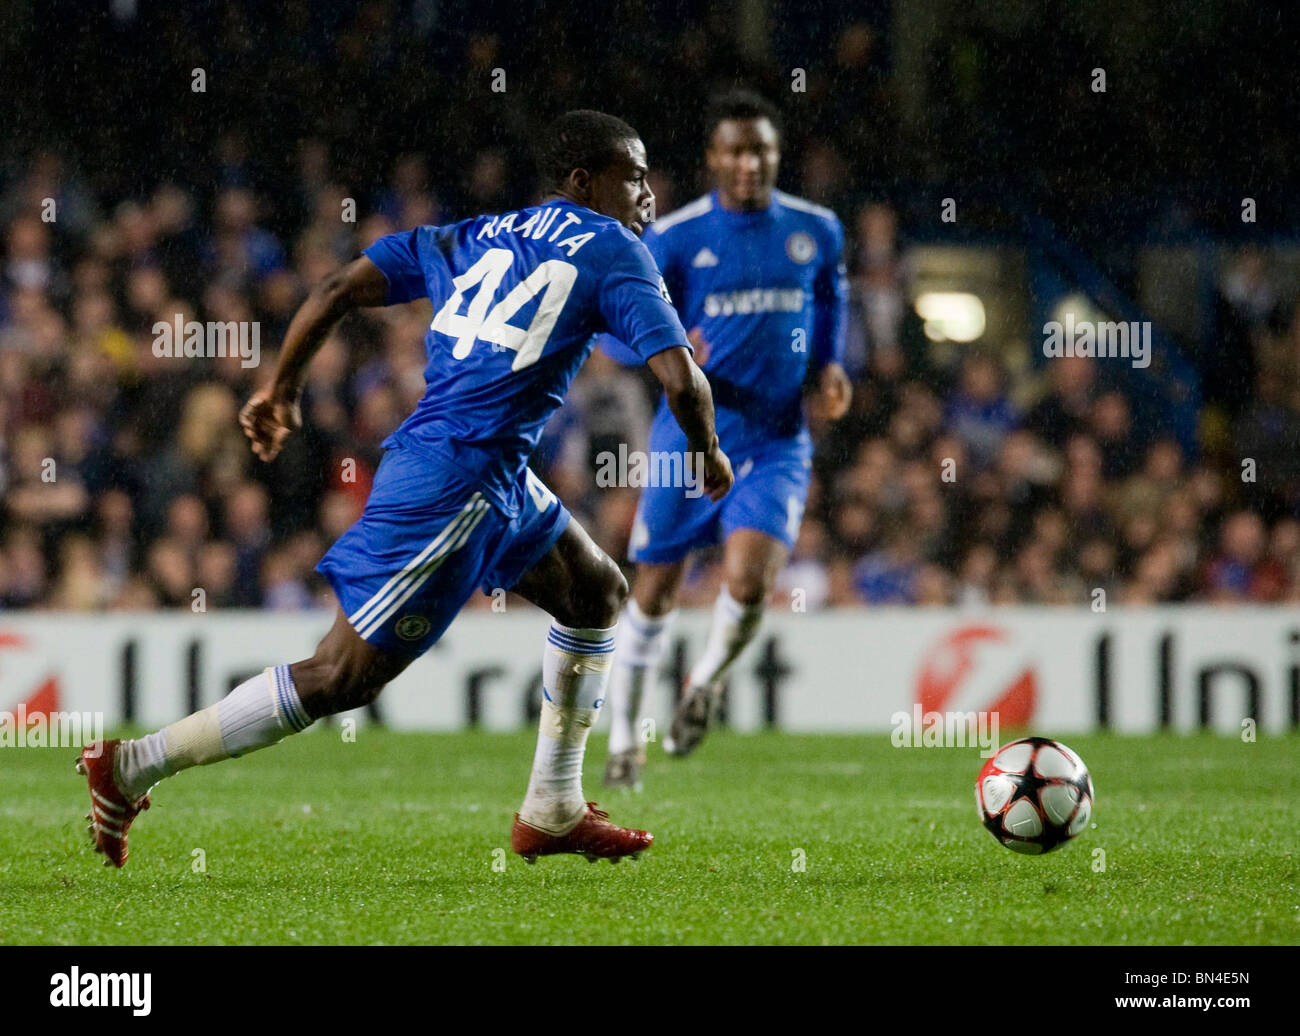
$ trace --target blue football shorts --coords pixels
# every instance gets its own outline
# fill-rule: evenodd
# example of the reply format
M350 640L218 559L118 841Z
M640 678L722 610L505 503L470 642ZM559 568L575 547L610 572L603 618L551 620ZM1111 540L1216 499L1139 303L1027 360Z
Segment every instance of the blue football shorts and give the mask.
M549 551L567 527L571 516L566 508L529 468L522 472L511 494L520 512L513 519L435 459L400 446L385 452L362 516L327 552L316 568L329 581L345 615L363 640L388 651L415 657L435 644L474 592L510 588Z
M628 554L634 562L656 564L678 562L695 549L722 542L737 529L753 529L771 536L792 549L802 520L811 474L811 450L806 441L785 439L763 446L740 457L730 457L736 481L729 493L716 503L704 494L692 497L681 487L653 486L642 489ZM662 448L651 435L651 453Z

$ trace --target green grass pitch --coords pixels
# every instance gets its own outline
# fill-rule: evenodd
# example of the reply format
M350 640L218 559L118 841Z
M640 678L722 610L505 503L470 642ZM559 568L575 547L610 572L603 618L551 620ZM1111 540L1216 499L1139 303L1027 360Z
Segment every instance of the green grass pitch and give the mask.
M1023 858L997 845L976 820L972 782L982 762L975 749L898 749L883 736L715 735L689 760L670 760L653 744L642 795L601 789L605 738L592 737L585 790L620 822L653 830L657 844L637 862L591 864L576 856L544 858L531 867L508 851L508 830L532 761L532 734L403 734L362 728L352 744L327 727L237 761L191 771L163 784L131 834L131 860L120 873L101 865L84 832L85 783L72 772L75 750L7 749L0 753L0 944L1297 944L1300 936L1300 738L1261 738L1256 744L1208 736L1068 737L1090 767L1097 792L1096 826L1046 858Z

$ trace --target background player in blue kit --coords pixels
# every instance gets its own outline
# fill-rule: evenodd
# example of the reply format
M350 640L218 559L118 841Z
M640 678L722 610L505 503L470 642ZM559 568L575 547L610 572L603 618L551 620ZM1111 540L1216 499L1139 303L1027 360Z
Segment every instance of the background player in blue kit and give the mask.
M266 669L218 703L139 740L98 742L85 750L77 768L89 777L95 846L119 867L127 859L127 830L158 781L189 767L234 757L275 743L324 716L365 705L438 639L475 589L512 588L554 616L544 651L540 732L529 787L512 829L511 846L528 860L562 851L617 860L651 844L649 833L615 826L582 795L581 769L586 737L605 698L616 620L628 588L620 571L527 467L528 456L600 332L617 334L659 376L686 442L704 454L704 490L719 498L732 486L730 465L718 446L710 391L640 234L651 204L644 147L631 126L601 112L579 111L566 114L549 128L543 162L551 196L538 207L385 236L311 292L289 326L274 376L245 406L240 420L258 458L272 460L300 422L299 401L306 367L336 321L355 307L398 304L427 295L436 309L426 340L426 392L415 410L390 438L363 515L319 563L342 607L311 659Z
M839 419L849 407L852 387L841 365L847 302L840 223L831 211L774 189L780 157L780 126L775 108L756 94L737 90L714 100L707 121L707 162L716 190L661 219L645 236L713 388L719 439L736 469L736 488L721 502L662 486L643 490L633 531L630 556L638 564L632 595L619 633L610 692L611 730L605 784L637 787L644 754L634 735L634 723L664 651L689 553L723 540L725 583L718 597L706 649L692 667L664 748L681 756L698 746L707 731L725 672L757 632L765 601L797 535L809 483L813 447L801 413L804 383L810 376L831 419ZM651 430L650 451L688 451L689 444L662 405ZM607 344L615 358L637 363L634 351Z

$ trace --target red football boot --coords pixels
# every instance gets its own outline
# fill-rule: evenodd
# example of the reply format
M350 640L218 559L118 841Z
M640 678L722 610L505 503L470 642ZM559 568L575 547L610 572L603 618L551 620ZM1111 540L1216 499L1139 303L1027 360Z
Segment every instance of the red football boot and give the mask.
M151 803L148 795L133 803L119 790L114 779L115 762L120 740L114 739L86 746L76 764L76 771L88 778L92 812L85 817L92 822L88 829L97 851L106 855L105 865L111 864L119 868L126 863L128 856L127 833L131 824L142 810L149 808ZM98 745L98 755L92 754Z
M585 815L571 831L562 835L553 835L523 822L516 812L511 833L511 848L531 865L540 856L564 853L582 854L590 863L606 857L616 864L625 855L635 859L653 843L653 836L645 831L620 827L609 822L607 813L598 809L595 803L588 801Z

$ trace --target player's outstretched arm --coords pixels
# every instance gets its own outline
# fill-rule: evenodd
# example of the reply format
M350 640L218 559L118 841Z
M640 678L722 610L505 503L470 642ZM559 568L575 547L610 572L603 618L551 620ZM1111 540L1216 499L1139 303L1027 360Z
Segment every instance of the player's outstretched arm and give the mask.
M301 425L299 402L306 368L336 323L351 310L360 307L385 305L389 282L373 262L363 256L327 277L311 291L295 314L287 330L272 379L252 396L240 413L240 424L251 441L254 454L263 461L270 461L278 455L289 435Z
M646 362L663 386L667 403L677 422L686 435L690 450L704 457L704 488L713 500L719 499L729 491L734 480L729 460L721 450L715 430L714 410L711 391L706 377L684 346L664 350L651 356Z

